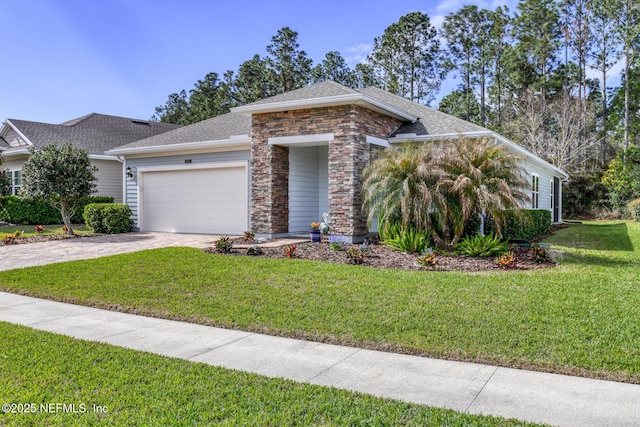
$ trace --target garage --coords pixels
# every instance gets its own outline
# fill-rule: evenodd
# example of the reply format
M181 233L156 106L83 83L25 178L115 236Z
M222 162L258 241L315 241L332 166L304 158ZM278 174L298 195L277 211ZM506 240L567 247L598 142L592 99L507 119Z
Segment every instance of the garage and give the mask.
M241 234L248 229L248 193L246 165L206 167L193 165L194 168L171 170L144 170L140 175L140 225L142 230L148 231L214 234Z

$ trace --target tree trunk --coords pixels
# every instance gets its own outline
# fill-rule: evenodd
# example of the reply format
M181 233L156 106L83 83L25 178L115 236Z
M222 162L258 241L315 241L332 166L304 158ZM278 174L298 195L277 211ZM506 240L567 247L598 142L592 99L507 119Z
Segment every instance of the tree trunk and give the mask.
M64 225L66 228L66 234L70 235L74 235L74 232L72 226L71 218L73 214L70 210L68 205L66 203L62 202L60 204L60 210L62 218Z

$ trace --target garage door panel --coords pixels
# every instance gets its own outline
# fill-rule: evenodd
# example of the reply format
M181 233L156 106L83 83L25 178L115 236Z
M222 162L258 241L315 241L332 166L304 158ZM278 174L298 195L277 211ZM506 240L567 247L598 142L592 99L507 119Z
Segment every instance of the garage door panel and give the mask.
M143 230L156 231L225 234L240 234L247 229L248 202L247 173L245 167L231 167L227 168L148 172L144 173L142 199L143 211L141 226Z

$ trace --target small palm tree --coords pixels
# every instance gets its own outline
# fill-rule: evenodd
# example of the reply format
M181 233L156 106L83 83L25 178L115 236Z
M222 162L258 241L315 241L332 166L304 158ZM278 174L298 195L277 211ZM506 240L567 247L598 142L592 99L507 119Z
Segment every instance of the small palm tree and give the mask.
M505 209L518 211L529 198L527 190L529 186L524 170L520 164L521 158L488 139L472 139L461 137L456 140L417 144L407 144L399 148L388 149L364 171L364 207L369 213L369 221L379 217L381 224L399 221L406 230L414 226L418 231L430 232L438 248L450 250L459 241L470 218L485 212L495 220L496 232L499 236L506 217Z
M446 204L441 206L443 236L433 235L438 246L451 247L458 242L464 231L464 227L472 216L485 212L493 218L496 226L496 233L500 235L506 216L505 210L519 210L529 199L529 183L524 169L520 163L523 158L508 151L505 146L496 144L489 139L471 139L464 136L458 139L446 142L435 161L441 169L437 189L438 193L445 195Z
M406 144L399 148L391 148L382 152L379 158L374 161L365 169L363 187L364 207L368 212L369 222L379 217L380 223L400 221L404 227L412 226L421 231L430 232L432 227L431 220L431 214L436 207L438 197L435 193L440 176L433 173L437 170L433 166L434 151L431 144Z

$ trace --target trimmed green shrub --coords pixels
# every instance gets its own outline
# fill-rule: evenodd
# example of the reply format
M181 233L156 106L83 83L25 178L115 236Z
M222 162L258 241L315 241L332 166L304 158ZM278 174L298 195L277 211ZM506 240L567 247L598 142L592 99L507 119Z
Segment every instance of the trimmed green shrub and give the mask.
M123 233L131 231L132 225L130 206L119 203L94 203L85 206L84 213L85 224L88 228L97 233L103 233L114 234Z
M636 221L640 221L640 198L639 198L632 201L627 204L627 215L628 215L630 219L632 219Z
M0 220L21 225L38 225L61 224L62 220L60 212L54 208L47 202L40 200L24 198L12 195L0 197ZM113 203L113 198L108 196L92 196L83 199L83 206L93 203ZM76 212L72 218L73 223L83 223L83 209Z
M551 232L552 217L550 210L538 209L531 209L529 210L521 210L522 215L518 216L512 211L507 211L507 216L502 228L502 235L503 239L512 240L527 240L547 235ZM488 218L485 222L485 234L495 233L495 226L492 219Z
M501 239L494 235L490 234L483 236L478 234L476 235L464 237L456 246L456 253L476 257L489 257L503 254L507 252L507 241L501 241Z
M395 250L410 253L423 253L429 246L430 240L426 232L421 232L413 227L403 227L400 222L385 224L380 228L380 243L388 246Z

